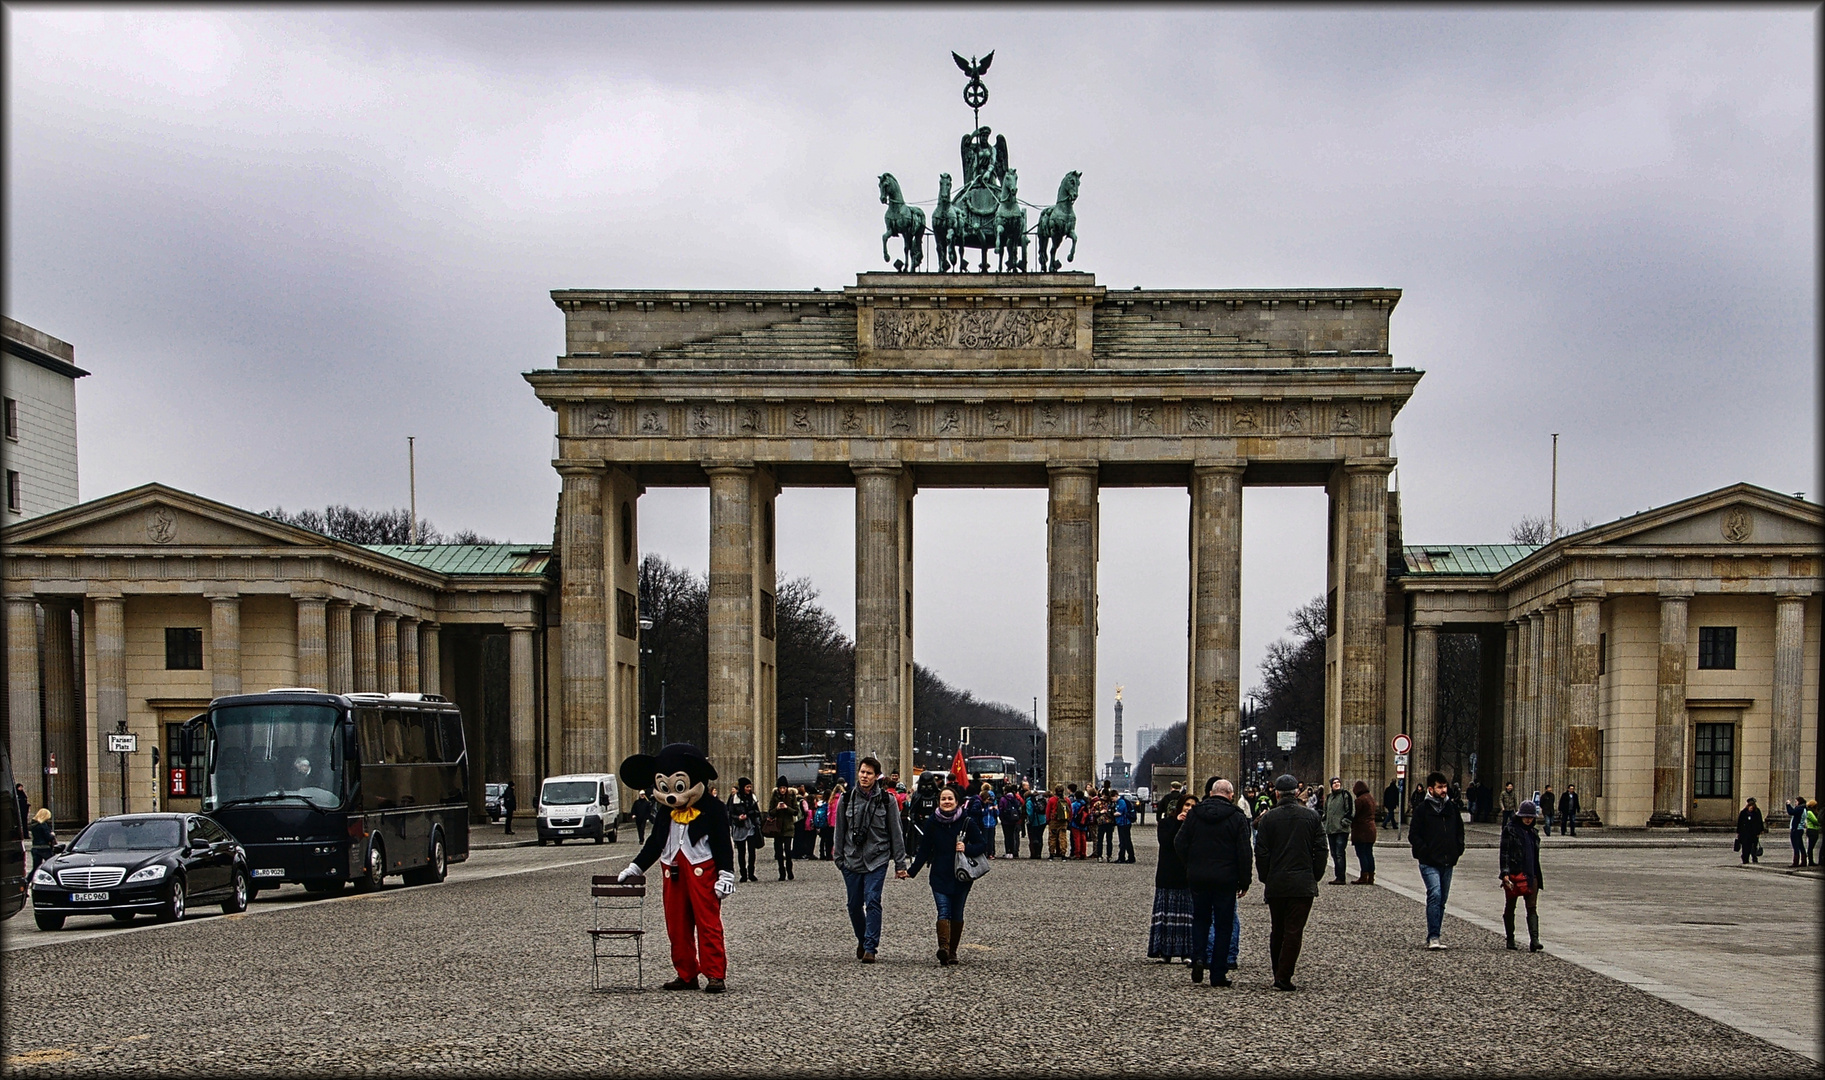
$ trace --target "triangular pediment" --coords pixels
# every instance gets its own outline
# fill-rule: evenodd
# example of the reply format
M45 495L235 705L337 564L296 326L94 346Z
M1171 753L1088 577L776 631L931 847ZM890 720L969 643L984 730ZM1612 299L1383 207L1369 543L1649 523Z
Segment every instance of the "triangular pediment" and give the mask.
M1566 539L1570 546L1628 546L1659 547L1805 545L1817 547L1825 540L1825 512L1816 504L1749 484L1738 484L1602 525Z
M157 484L151 484L47 514L4 530L4 542L10 549L22 546L119 548L330 547L335 541L316 533L284 524L232 506Z

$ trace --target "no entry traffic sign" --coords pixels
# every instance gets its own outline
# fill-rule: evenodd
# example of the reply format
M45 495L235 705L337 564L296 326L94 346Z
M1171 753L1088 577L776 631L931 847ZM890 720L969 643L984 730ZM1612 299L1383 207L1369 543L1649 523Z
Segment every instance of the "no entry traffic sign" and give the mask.
M1405 733L1400 733L1393 737L1392 743L1395 754L1405 755L1411 752L1412 741L1409 735Z

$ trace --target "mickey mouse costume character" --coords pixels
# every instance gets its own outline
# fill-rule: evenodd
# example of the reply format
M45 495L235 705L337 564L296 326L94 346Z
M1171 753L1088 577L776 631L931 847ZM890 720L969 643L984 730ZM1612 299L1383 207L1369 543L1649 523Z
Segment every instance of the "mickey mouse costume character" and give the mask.
M665 990L696 990L698 973L706 975L705 992L718 994L725 990L726 960L720 902L734 891L733 853L728 816L720 800L704 798L707 783L717 778L716 770L696 746L676 742L661 749L657 756L637 754L623 760L618 774L623 785L632 790L651 790L658 805L669 811L670 828L656 829L617 880L624 882L640 877L656 863L664 870L663 907L677 978L662 985Z

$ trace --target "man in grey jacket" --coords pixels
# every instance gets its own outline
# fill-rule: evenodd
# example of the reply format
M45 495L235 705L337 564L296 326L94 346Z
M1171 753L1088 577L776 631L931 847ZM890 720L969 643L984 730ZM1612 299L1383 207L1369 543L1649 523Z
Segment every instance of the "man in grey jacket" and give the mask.
M1323 826L1334 869L1332 884L1346 884L1345 860L1346 846L1350 835L1354 810L1354 797L1344 790L1340 777L1332 777L1330 781L1330 791L1324 806L1323 817Z
M881 897L889 858L893 863L897 879L907 878L906 856L897 799L877 782L881 769L879 761L871 756L863 758L857 763L855 788L844 796L839 808L834 837L835 860L845 882L849 915L857 939L856 958L864 963L875 963L881 927Z
M1274 990L1296 991L1291 979L1302 944L1303 931L1325 870L1326 843L1320 816L1296 800L1297 781L1292 775L1282 775L1273 783L1278 805L1262 814L1257 823L1256 862L1271 916L1270 951L1274 967Z

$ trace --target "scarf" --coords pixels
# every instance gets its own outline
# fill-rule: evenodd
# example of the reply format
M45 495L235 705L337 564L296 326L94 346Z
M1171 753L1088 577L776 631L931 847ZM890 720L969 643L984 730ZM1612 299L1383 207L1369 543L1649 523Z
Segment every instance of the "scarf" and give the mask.
M674 822L687 825L696 819L702 811L698 808L694 806L684 810L670 810L670 817Z
M940 809L935 809L932 815L933 819L948 825L958 822L962 817L964 813L964 808L960 806L948 815Z

